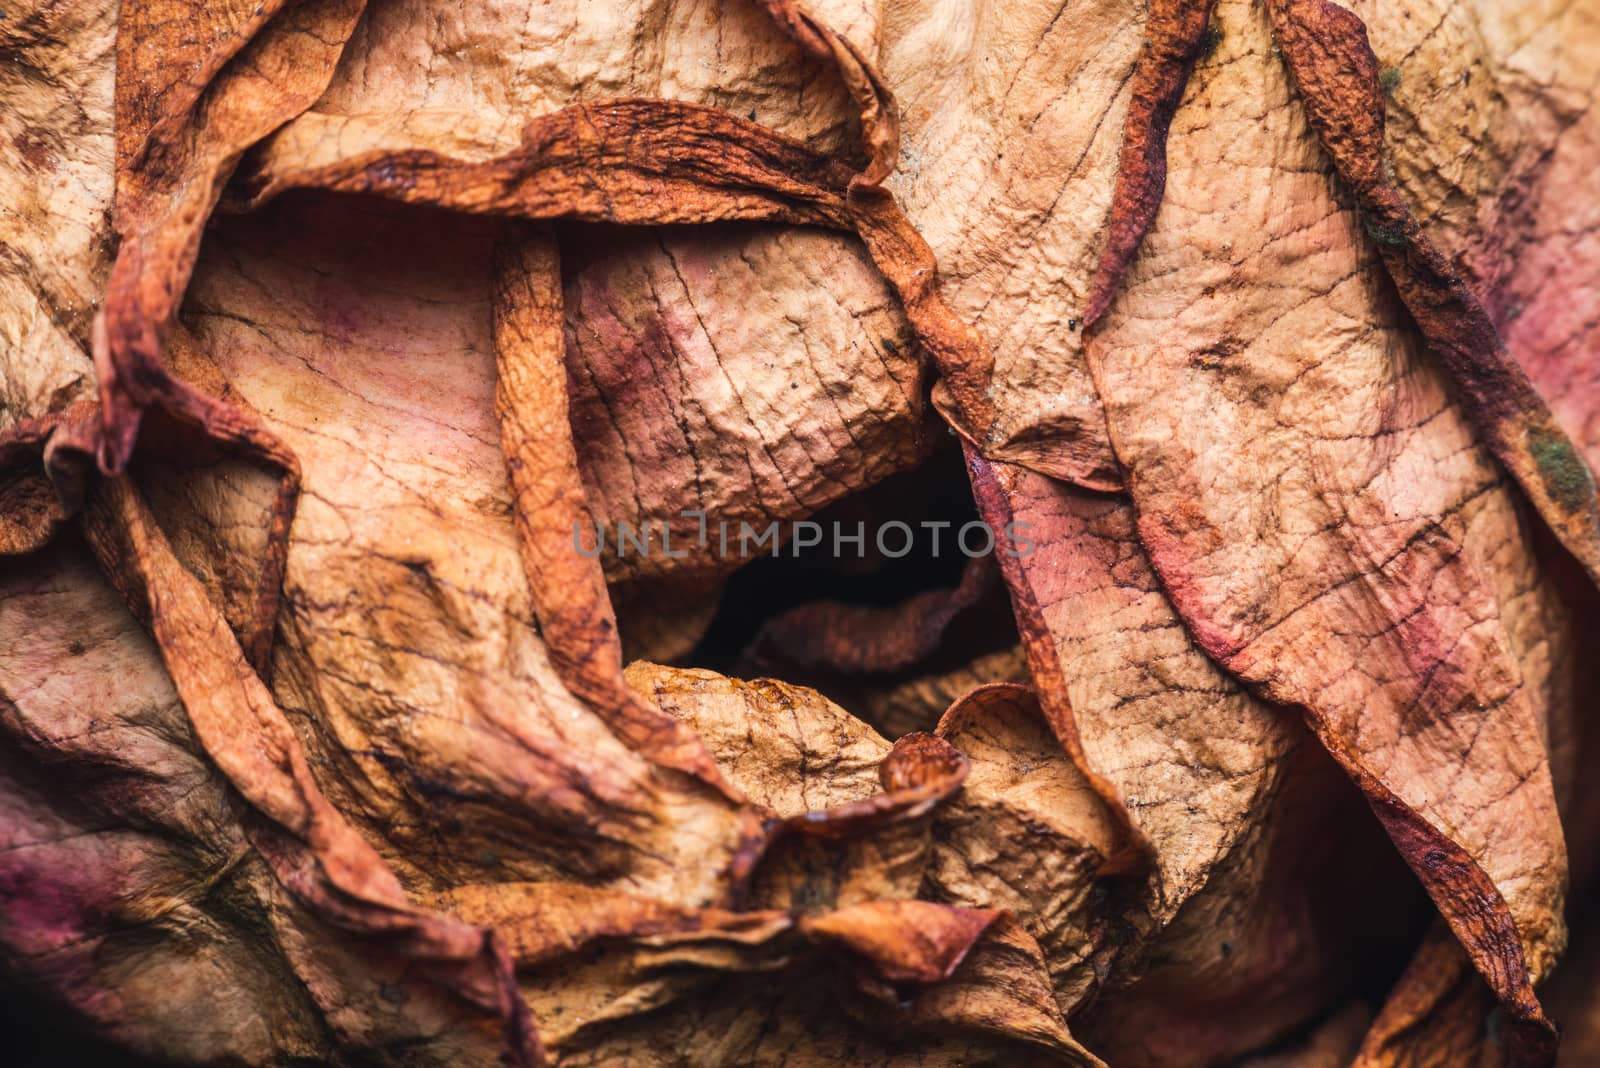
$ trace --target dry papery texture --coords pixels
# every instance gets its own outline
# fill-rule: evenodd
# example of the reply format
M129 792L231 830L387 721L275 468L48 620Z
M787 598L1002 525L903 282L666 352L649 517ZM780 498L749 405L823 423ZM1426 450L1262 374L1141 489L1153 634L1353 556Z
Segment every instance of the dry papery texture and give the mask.
M1600 828L1596 670L1600 308L1600 8L1571 0L1037 2L1033 0L551 0L545 3L13 0L0 21L0 957L41 1015L163 1064L1405 1066L1588 1064L1600 1049L1600 917L1592 914ZM728 523L1025 522L1031 551L981 559L724 555L695 512ZM577 552L572 532L651 522L656 552Z

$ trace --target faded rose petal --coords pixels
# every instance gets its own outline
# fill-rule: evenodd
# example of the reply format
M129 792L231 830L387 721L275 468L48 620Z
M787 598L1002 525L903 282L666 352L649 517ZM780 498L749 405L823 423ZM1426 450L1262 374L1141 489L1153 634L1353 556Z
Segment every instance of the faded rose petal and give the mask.
M1000 557L1015 603L1033 677L1061 679L1059 690L1041 692L1041 702L1072 723L1087 766L1103 777L1139 834L1149 842L1154 862L1149 910L1162 923L1201 885L1238 839L1241 820L1275 790L1282 762L1300 735L1281 712L1254 699L1204 656L1169 605L1136 537L1132 510L1125 500L1087 494L1018 468L977 462L972 467L976 495L990 525L1025 524L1032 547L1026 556ZM1150 720L1170 725L1170 729L1148 730Z
M228 1058L248 1063L321 1055L332 1032L346 1041L415 1041L441 1059L468 1055L492 1060L498 1045L457 1027L472 1010L407 967L405 952L387 953L368 936L350 945L351 934L323 924L290 894L251 842L252 827L238 797L201 747L158 653L82 553L56 548L46 554L7 562L0 613L11 641L1 686L8 744L4 778L7 951L28 955L32 975L118 1040L151 1056ZM410 1000L414 1014L374 1027L381 987ZM61 812L44 802L66 774L73 777L74 803ZM342 969L326 966L342 954Z
M210 18L207 7L188 0L130 6L117 34L116 165L115 224L123 242L110 276L94 346L106 434L100 453L108 471L121 471L131 455L142 409L157 405L187 419L204 422L203 401L177 383L161 365L162 350L197 255L203 225L245 148L311 104L326 87L344 42L364 7L363 0L286 5L280 0Z
M757 635L746 655L758 658L769 656L806 668L822 667L847 673L888 672L904 669L932 654L952 620L978 603L995 583L996 576L991 556L981 556L970 559L955 589L926 591L896 605L881 608L824 601L809 602L771 620Z
M1542 2L1507 5L1433 6L1401 12L1378 5L1350 5L1365 24L1386 85L1384 145L1393 164L1393 180L1423 225L1423 232L1462 274L1493 320L1512 356L1521 364L1592 468L1600 459L1594 399L1600 352L1590 318L1599 252L1594 199L1583 195L1600 139L1600 121L1592 105L1596 61L1588 42L1596 31L1595 12L1587 6Z
M108 270L112 189L112 99L115 10L98 0L73 3L12 3L0 25L0 47L8 57L0 76L0 141L6 146L0 162L0 248L0 342L6 357L0 364L0 428L23 419L44 417L92 394L93 372L89 354L91 325Z
M1520 366L1501 343L1486 309L1422 233L1398 189L1382 172L1383 104L1376 61L1361 21L1328 0L1280 0L1272 5L1273 24L1311 122L1343 181L1360 200L1366 229L1375 241L1388 272L1430 349L1455 381L1464 410L1488 447L1508 470L1564 546L1585 565L1592 578L1600 578L1600 505L1596 501L1594 478Z
M386 937L425 968L443 966L442 985L484 1012L505 1018L505 1055L515 1063L537 1064L544 1058L523 1003L509 986L509 966L496 935L411 906L393 872L319 792L290 724L246 661L225 623L198 583L180 564L126 478L107 481L91 501L84 528L96 555L136 615L151 629L200 745L235 789L270 822L251 838L277 876L319 919L354 933Z
M86 455L92 454L96 441L94 423L99 413L82 401L57 414L19 421L0 435L0 541L0 554L17 555L43 548L80 507Z
M280 487L271 508L268 548L259 567L253 609L232 619L254 668L265 671L298 479L296 461L250 412L182 381L161 358L197 254L203 224L244 149L309 104L324 90L342 45L362 9L361 1L290 6L274 3L213 18L197 18L202 8L179 1L134 7L118 22L114 225L123 242L106 284L107 300L92 329L104 431L95 448L104 471L120 474L130 459L144 411L152 407L196 428L221 445L280 471Z
M613 0L441 8L424 0L205 8L182 0L123 11L112 79L110 13L88 4L3 14L7 211L0 228L0 613L1 948L28 980L137 1051L187 1060L449 1063L1100 1064L1078 1037L1118 1065L1550 1062L1554 1032L1533 987L1554 972L1548 1004L1581 1020L1583 961L1559 971L1569 850L1577 902L1590 888L1600 824L1582 770L1596 746L1580 712L1600 690L1580 648L1596 608L1587 321L1595 22L1578 4L1345 9L1323 0L1126 5L896 0ZM864 596L830 603L783 560L729 576L741 562L696 536L698 523L900 516L889 476L944 509L957 448L982 518L1026 527L1028 550L998 560L1016 626L985 593L987 561L882 597L895 575L845 570ZM656 553L576 551L585 524L656 526ZM817 689L624 659L792 667ZM154 643L80 559L82 534ZM1402 968L1430 918L1404 857L1444 917ZM102 406L84 402L92 347ZM954 436L937 446L929 399Z
M857 708L861 716L883 733L892 736L929 728L960 698L977 687L1002 683L1027 683L1029 676L1025 656L1019 644L980 654L951 669L919 673L905 680L865 686L851 693L850 707Z
M1104 316L1139 245L1154 219L1162 200L1166 177L1166 138L1174 115L1182 99L1193 66L1203 49L1212 5L1208 0L1167 0L1151 5L1145 29L1146 44L1133 75L1132 100L1125 120L1107 234L1084 316L1085 330Z
M1210 106L1180 111L1169 145L1168 198L1121 298L1089 351L1152 563L1201 648L1270 698L1305 710L1308 724L1357 782L1510 1011L1536 1025L1543 1021L1530 984L1549 970L1565 939L1561 919L1565 858L1537 708L1507 647L1493 564L1507 542L1531 556L1502 477L1451 403L1448 387L1371 278L1377 259L1356 217L1335 202L1318 147L1289 89L1242 62L1223 66L1194 92ZM1226 4L1218 11L1230 50L1267 40L1263 20ZM1269 157L1275 168L1238 212L1217 192ZM1271 120L1218 144L1219 116L1263 113ZM1240 288L1249 275L1271 270L1293 283Z
M802 918L802 930L823 944L836 944L868 957L872 962L877 977L891 983L919 982L930 983L946 979L954 972L980 934L998 919L999 913L953 909L930 902L904 901L898 902L863 903L818 916Z
M519 554L495 409L496 364L491 295L492 230L438 231L420 245L416 228L380 213L367 218L369 240L339 248L285 247L268 232L243 226L219 257L199 270L195 324L243 399L257 407L301 459L306 496L291 541L275 681L282 702L309 715L315 747L336 768L341 805L365 813L396 863L416 865L411 877L431 889L484 878L484 856L498 879L543 880L574 872L624 881L686 903L710 903L749 830L743 809L635 753L594 709L614 716L613 705L588 705L568 687L550 647L560 630L541 638ZM506 348L507 388L525 390L537 381L533 349ZM185 502L188 515L225 525L245 500L200 497ZM558 560L571 567L600 565L571 553L569 526L559 529ZM446 811L462 837L442 843L431 828ZM382 591L379 610L367 611L361 590ZM451 263L455 280L440 288L436 269ZM576 848L594 833L611 842ZM528 432L542 425L528 409ZM345 280L329 288L324 271ZM600 673L585 685L609 685Z
M1100 910L1107 889L1097 881L1116 842L1116 828L1103 803L1073 763L1058 748L1033 694L1021 685L993 685L974 690L951 707L938 726L938 734L969 756L974 769L962 794L936 817L935 842L928 878L941 897L973 906L1007 910L1039 944L1061 1012L1074 1012L1095 989L1110 935Z
M803 518L924 458L929 440L923 364L895 303L864 252L816 229L751 228L587 232L566 242L566 312L572 420L591 511L602 535L607 579L615 584L668 575L687 585L706 583L768 548L739 549L745 523L756 539L773 523ZM621 548L621 523L646 542L647 550Z
M1495 996L1475 970L1465 950L1442 928L1433 929L1366 1034L1351 1063L1366 1068L1383 1066L1488 1065L1548 1062L1550 1050L1524 1049L1516 1051L1508 1062L1504 1044L1507 1037L1489 1023Z
M722 790L736 803L744 798L728 785L698 738L636 696L624 683L621 642L600 563L573 549L573 537L589 517L569 418L559 251L549 234L510 236L497 248L494 269L494 340L496 356L496 412L513 495L512 507L520 554L538 621L558 676L573 693L597 712L622 742L652 761L693 775Z

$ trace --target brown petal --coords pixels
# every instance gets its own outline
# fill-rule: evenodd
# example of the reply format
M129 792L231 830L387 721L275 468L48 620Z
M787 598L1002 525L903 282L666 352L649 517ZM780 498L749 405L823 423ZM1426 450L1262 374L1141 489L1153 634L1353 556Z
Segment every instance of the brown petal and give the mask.
M85 525L90 544L133 611L149 625L200 744L230 782L267 821L253 836L253 843L300 902L334 927L386 937L426 968L435 968L439 983L483 1011L504 1019L506 1054L518 1063L539 1064L544 1058L524 1005L510 982L509 961L494 934L411 906L393 872L325 799L312 778L297 737L197 581L177 561L131 485L123 478L104 482L91 499Z
M1592 579L1600 583L1600 508L1591 471L1520 366L1502 344L1485 308L1422 232L1400 192L1384 174L1382 156L1384 107L1376 61L1360 18L1326 0L1277 0L1270 6L1275 33L1306 108L1306 114L1343 181L1360 202L1365 227L1430 350L1454 379L1465 411L1490 450L1504 464L1564 546L1584 564Z
M1263 87L1242 62L1220 67L1202 90L1203 108L1180 112L1169 143L1168 198L1122 297L1089 351L1119 456L1127 466L1141 540L1174 605L1202 649L1269 698L1305 710L1308 724L1371 800L1391 835L1513 1015L1538 1027L1542 1020L1531 986L1560 952L1565 861L1536 698L1508 650L1498 573L1530 557L1510 494L1405 319L1370 279L1378 261L1353 213L1339 206L1322 168L1321 149L1285 86ZM1262 20L1225 7L1224 30L1236 49L1268 40ZM1217 141L1225 120L1264 112L1273 120L1239 126L1257 132ZM1234 211L1223 189L1255 189ZM1274 169L1264 181L1249 177L1269 157Z
M311 104L327 85L340 52L364 6L363 0L291 5L274 2L220 18L207 17L205 5L173 0L131 8L118 33L117 162L116 225L123 242L110 276L94 349L106 430L100 461L108 472L121 472L131 455L142 409L153 405L184 407L182 392L161 364L162 349L197 257L203 225L244 150Z

